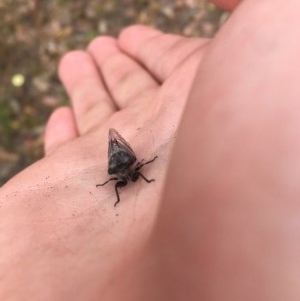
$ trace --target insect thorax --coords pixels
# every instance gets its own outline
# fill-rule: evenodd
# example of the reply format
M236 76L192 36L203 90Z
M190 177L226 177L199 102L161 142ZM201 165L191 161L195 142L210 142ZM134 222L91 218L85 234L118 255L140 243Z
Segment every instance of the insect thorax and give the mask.
M119 149L119 150L112 153L109 158L108 172L109 174L113 174L126 173L127 170L135 163L136 159L130 155L125 151L121 149Z

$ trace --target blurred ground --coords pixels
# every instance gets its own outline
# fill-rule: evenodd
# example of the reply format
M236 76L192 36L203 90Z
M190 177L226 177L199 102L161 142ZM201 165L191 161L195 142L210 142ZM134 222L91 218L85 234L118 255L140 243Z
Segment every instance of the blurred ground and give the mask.
M126 26L136 23L150 25L167 32L179 33L188 36L194 36L209 37L213 36L227 14L205 0L163 0L159 1L129 0L24 0L0 0L0 150L0 186L17 172L43 156L43 132L45 123L51 111L61 104L66 104L68 100L56 74L59 59L67 50L83 48L95 37L99 35L110 35L117 36L120 30Z

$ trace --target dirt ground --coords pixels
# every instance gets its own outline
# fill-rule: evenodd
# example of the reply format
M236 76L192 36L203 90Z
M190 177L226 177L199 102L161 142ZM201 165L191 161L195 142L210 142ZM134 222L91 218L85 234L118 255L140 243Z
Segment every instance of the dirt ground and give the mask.
M50 113L57 107L68 102L68 98L56 74L59 58L67 51L73 49L83 49L95 37L99 35L110 35L117 36L121 29L131 24L139 23L155 27L166 32L177 33L191 37L212 37L228 14L205 0L167 0L155 1L133 0L37 0L0 0L0 151L0 186L15 174L43 156L43 134L46 121Z

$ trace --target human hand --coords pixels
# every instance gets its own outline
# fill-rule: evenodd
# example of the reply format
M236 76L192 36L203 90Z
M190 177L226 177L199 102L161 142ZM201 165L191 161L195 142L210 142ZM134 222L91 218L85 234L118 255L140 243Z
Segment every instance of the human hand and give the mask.
M18 287L26 293L43 300L64 298L98 300L141 300L140 296L153 300L299 300L298 272L299 268L299 201L298 177L300 169L298 134L299 120L298 56L300 47L297 37L299 28L298 1L290 1L288 6L279 0L244 2L234 13L205 54L190 97L188 93L197 67L209 42L189 39L178 43L171 51L163 52L165 44L149 37L144 28L134 27L124 31L118 42L126 54L146 66L146 75L158 80L149 99L140 88L125 106L117 91L133 93L129 88L135 80L119 71L128 63L113 63L118 67L109 68L111 50L106 50L110 40L97 40L89 48L89 53L104 60L98 64L112 96L102 95L103 87L95 91L88 80L97 78L97 88L101 82L94 68L90 78L84 69L74 71L73 59L84 54L76 52L62 61L60 73L73 103L75 118L67 108L57 111L49 121L46 139L46 158L22 173L1 189L2 208L0 214L1 238L1 271L7 271L2 286L8 289ZM122 191L120 207L114 208L115 195L112 186L96 190L95 185L106 179L107 131L108 127L114 127L126 138L141 159L158 153L160 159L145 169L157 182L148 185L142 182L127 187ZM168 175L165 177L175 131L187 98L188 102L176 141ZM95 105L93 111L99 120L83 113L82 105ZM123 77L124 88L114 89L112 79ZM148 56L136 50L147 45L154 45ZM146 115L135 114L134 105L145 111ZM101 94L101 108L94 98L95 94ZM223 2L228 7L237 1ZM171 36L162 36L165 42ZM122 110L114 112L116 105ZM164 59L156 60L164 54ZM64 128L57 131L56 126Z
M196 70L208 41L163 34L149 28L137 26L125 30L117 40L107 37L101 37L94 40L85 51L70 52L62 60L58 72L72 102L72 108L60 108L51 116L46 129L45 146L45 157L19 174L1 188L0 233L0 269L1 273L0 300L18 300L22 298L34 300L100 300L121 300L133 300L134 288L138 287L139 278L136 274L141 272L134 269L139 261L139 255L151 232L164 185L166 171L175 134ZM121 191L121 203L115 208L116 195L112 184L96 188L96 184L104 182L107 178L107 136L109 127L116 128L134 149L139 159L149 158L156 154L160 158L144 169L145 175L156 179L154 183L132 183Z

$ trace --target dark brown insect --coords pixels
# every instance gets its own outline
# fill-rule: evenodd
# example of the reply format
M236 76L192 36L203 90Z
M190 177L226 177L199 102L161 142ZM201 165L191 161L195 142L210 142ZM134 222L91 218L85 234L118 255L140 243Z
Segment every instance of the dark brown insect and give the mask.
M154 179L148 180L139 170L145 165L153 162L158 157L156 156L152 159L148 161L144 162L144 160L137 162L136 156L134 152L130 146L120 134L116 130L111 128L109 131L108 159L108 174L116 176L109 179L102 184L97 184L96 187L103 186L112 180L117 181L115 184L115 189L117 200L114 205L115 207L120 201L119 188L126 186L129 181L135 182L141 177L148 183L155 181Z

